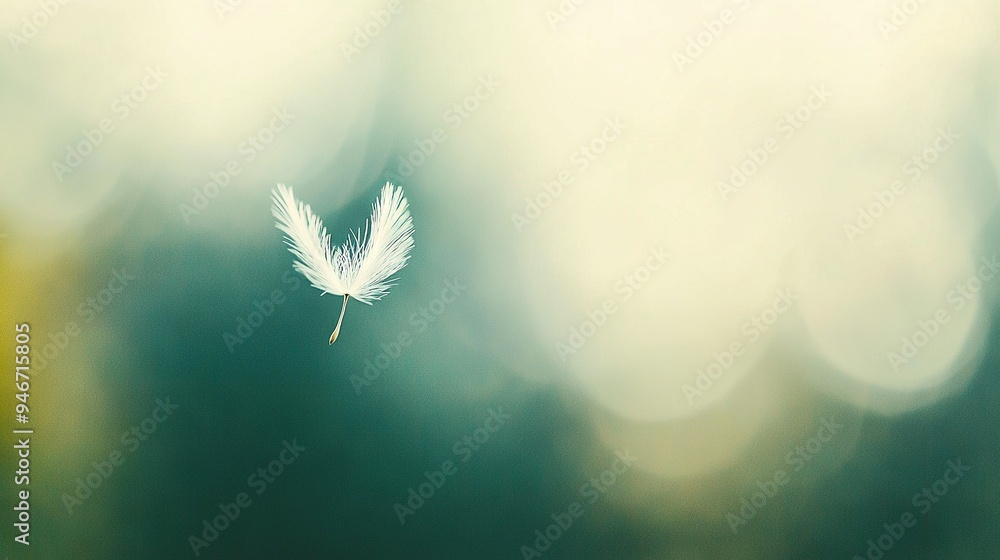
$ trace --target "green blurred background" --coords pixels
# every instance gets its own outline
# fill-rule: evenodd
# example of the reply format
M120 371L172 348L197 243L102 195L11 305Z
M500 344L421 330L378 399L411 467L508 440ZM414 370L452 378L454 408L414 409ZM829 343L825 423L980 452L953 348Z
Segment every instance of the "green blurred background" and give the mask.
M988 280L961 310L947 296L997 250L998 8L985 0L895 9L904 2L517 2L493 6L454 2L321 2L41 3L17 0L0 9L8 44L0 50L0 177L0 311L6 336L1 359L14 363L14 324L31 326L31 546L15 544L14 374L4 384L3 554L10 559L377 558L851 559L1000 559L1000 426L995 287ZM337 244L366 222L379 189L387 180L403 186L413 214L416 248L389 295L371 307L350 302L339 340L327 346L341 300L312 288L297 274L270 212L270 190L283 181L322 217ZM945 126L960 136L859 241L843 233ZM717 183L772 135L781 146L733 199L720 198ZM942 307L952 318L900 372L885 359ZM775 291L789 287L802 295L757 342L740 327L771 309ZM828 84L834 96L790 137L779 136L781 119L808 102L814 84ZM629 293L620 290L660 246L670 257ZM736 341L747 349L712 382L703 375ZM251 499L234 520L216 521L242 494ZM625 130L611 139L606 124L618 118ZM892 536L907 511L917 523ZM609 298L617 310L594 320ZM843 425L826 442L821 427ZM970 468L956 481L955 460Z

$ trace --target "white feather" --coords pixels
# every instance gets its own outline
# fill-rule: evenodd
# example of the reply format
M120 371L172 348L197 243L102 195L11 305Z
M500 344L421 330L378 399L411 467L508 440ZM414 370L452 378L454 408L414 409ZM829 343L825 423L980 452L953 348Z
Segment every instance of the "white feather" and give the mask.
M326 293L345 296L337 326L330 338L331 345L337 338L349 297L370 305L387 294L394 281L390 277L406 265L413 246L413 227L407 201L399 187L386 183L373 207L372 215L364 229L350 232L343 246L332 247L331 238L319 217L312 213L310 206L295 199L292 189L280 183L272 193L273 203L272 213L277 220L277 227L284 232L289 249L297 258L293 265L312 285Z

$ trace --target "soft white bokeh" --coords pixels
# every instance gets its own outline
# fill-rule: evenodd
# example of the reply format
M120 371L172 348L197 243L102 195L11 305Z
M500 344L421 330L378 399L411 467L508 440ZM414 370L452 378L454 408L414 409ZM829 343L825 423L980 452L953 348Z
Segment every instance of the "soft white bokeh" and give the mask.
M582 389L594 403L627 422L652 422L684 432L694 416L715 414L718 407L737 407L740 392L755 376L796 375L823 392L884 414L896 414L933 403L966 381L987 327L980 300L954 311L945 300L954 283L970 277L982 252L983 227L995 208L996 194L967 163L996 132L975 118L974 100L995 94L981 74L996 52L997 5L972 0L950 5L926 3L893 33L883 35L879 22L892 16L893 2L763 2L655 3L586 2L553 28L544 15L552 6L522 1L475 10L454 1L423 10L409 40L420 57L439 62L412 74L415 121L433 126L439 110L471 93L478 75L494 74L501 86L420 172L440 201L478 186L448 179L448 168L469 172L489 164L491 213L480 218L492 234L479 245L485 251L499 239L516 245L518 278L503 297L525 302L537 343L550 359L533 365L529 378L548 377ZM767 309L777 289L796 288L802 298L693 404L686 399L682 387L734 340L748 342L740 325ZM556 349L608 297L616 299L615 282L642 264L646 250L661 245L672 254L668 264L564 362ZM886 357L924 319L946 305L951 319L902 371L894 372ZM691 63L679 71L674 58L724 7L733 10L735 20ZM771 137L777 147L737 193L722 198L716 184ZM906 189L856 240L845 234L845 226L896 180ZM625 132L584 169L574 164L573 153L600 133L607 118L620 118ZM906 164L933 144L943 130L958 135L917 178ZM776 363L762 370L759 355L778 344L801 349L802 368ZM547 206L526 225L500 225L504 214L524 216L531 201ZM565 170L573 179L553 198L543 188ZM806 119L790 130L786 115L811 102ZM742 439L716 441L733 458ZM453 24L431 30L430 22L445 13ZM683 468L666 464L654 469L666 474ZM648 438L649 429L637 427L636 439ZM705 472L719 466L706 460Z
M359 192L354 180L363 169L363 147L371 131L392 37L379 36L349 65L342 48L384 3L374 0L360 0L331 4L312 2L254 2L247 0L227 11L216 11L223 2L183 2L179 4L131 4L109 1L68 3L25 43L0 49L0 66L5 77L0 110L7 125L21 134L5 135L1 164L5 172L4 205L17 229L32 235L68 235L82 227L120 193L152 188L179 222L224 233L266 201L270 190L279 180L297 184L304 196L330 185L318 172L333 172L342 177L335 200L340 206ZM242 169L196 218L184 219L180 204L191 206L196 194L235 158ZM104 118L115 126L71 173L55 173L51 163L66 161L66 148L85 140L84 130L97 130ZM25 18L40 10L38 3L29 0L7 3L0 27L19 33ZM246 141L273 122L284 129L265 133L263 150L245 146ZM146 83L131 105L118 100ZM275 109L294 116L290 122L273 121Z

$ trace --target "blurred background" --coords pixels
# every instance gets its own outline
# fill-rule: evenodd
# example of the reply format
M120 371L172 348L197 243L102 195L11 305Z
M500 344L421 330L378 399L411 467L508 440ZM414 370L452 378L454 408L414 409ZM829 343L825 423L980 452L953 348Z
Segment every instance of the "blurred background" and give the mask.
M30 324L30 546L14 542L17 497L14 378L4 384L3 555L12 559L299 558L602 558L647 560L1000 559L1000 435L997 326L1000 140L1000 6L993 2L725 0L709 2L561 0L473 3L450 0L215 0L145 3L10 0L0 10L0 117L0 256L3 359L14 364L15 324ZM298 276L270 212L270 191L285 182L323 218L336 244L365 223L382 184L402 184L413 214L416 248L390 294L372 307L351 303L337 344L326 345L341 304Z

